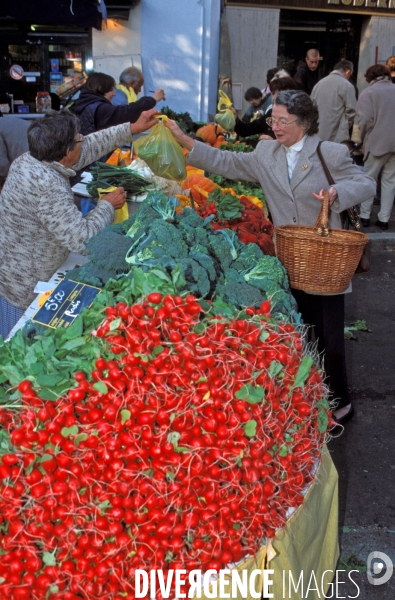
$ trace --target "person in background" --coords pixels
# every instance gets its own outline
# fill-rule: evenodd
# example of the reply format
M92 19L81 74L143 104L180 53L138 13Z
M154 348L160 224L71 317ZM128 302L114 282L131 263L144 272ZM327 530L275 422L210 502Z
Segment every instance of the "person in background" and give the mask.
M250 123L251 121L256 119L261 116L265 115L268 110L271 109L271 97L270 93L263 95L259 89L255 87L252 87L247 89L244 96L245 100L249 102L251 106L247 110L243 116L241 120L246 123Z
M387 230L395 195L395 138L392 127L393 117L393 108L395 104L395 87L392 83L390 70L384 65L376 64L366 69L365 78L369 85L360 94L357 105L357 111L359 119L359 133L364 147L364 170L366 174L376 179L381 171L381 204L378 219L375 224L383 231ZM370 216L374 199L374 195L369 199L361 204L360 216L361 224L365 227L370 226Z
M320 116L318 136L325 141L331 141L340 143L350 138L350 131L353 125L356 114L357 101L354 86L348 81L353 72L353 62L346 60L341 60L335 66L333 71L317 83L314 87L311 94L311 99L316 102Z
M274 68L270 69L267 71L266 78L267 86L262 90L262 94L270 94L270 88L269 86L271 81L279 70L278 66Z
M309 49L306 54L305 61L300 63L294 77L295 80L299 89L304 91L310 95L314 87L319 82L319 74L318 67L320 59L319 51L316 49Z
M120 75L120 83L116 85L115 94L112 101L114 106L126 106L126 105L137 101L137 96L140 92L144 83L144 78L142 73L137 67L129 67L124 69ZM157 102L165 99L165 94L163 89L158 89L152 94L152 98Z
M306 93L292 90L277 93L274 101L270 123L277 140L261 141L252 153L238 153L221 150L195 140L183 133L174 121L169 120L166 124L180 144L189 151L186 157L187 163L231 179L259 182L264 191L274 226L293 224L314 226L320 211L324 190L328 188L327 180L317 153L317 147L320 140L316 134L318 130L318 110ZM293 289L293 293L305 323L313 326L319 353L324 352L324 363L330 389L334 399L339 402L334 414L339 423L344 423L354 415L348 392L344 337L344 293L331 295L317 295ZM336 183L328 189L331 208L328 227L341 228L341 212L374 194L374 180L360 172L357 166L352 163L347 148L337 143L323 142L322 152Z
M391 56L387 59L386 64L386 65L388 68L390 70L392 83L395 83L395 56Z
M123 106L113 106L112 101L115 95L115 80L109 75L97 72L90 74L82 89L79 97L75 104L74 111L81 123L81 133L84 135L116 125L128 122L133 123L137 121L143 111L146 111L155 107L157 101L152 97L144 97L137 101Z
M272 107L272 100L279 91L290 90L296 90L296 83L292 77L275 77L270 81L270 96L271 102L266 111L263 115L249 123L245 123L237 118L237 113L233 108L233 112L236 118L235 131L240 136L245 137L257 134L262 134L261 139L274 139L275 137L271 128L267 123L267 119L271 117Z
M62 264L70 252L86 254L85 243L113 221L115 209L121 208L127 196L122 187L104 196L88 218L84 218L75 205L69 182L70 177L75 175L75 170L83 168L114 148L132 142L132 134L142 132L156 124L155 114L159 112L155 110L143 112L134 124L126 123L100 131L84 137L79 132L79 119L65 108L58 111L49 110L42 119L33 120L28 131L29 151L21 155L12 163L0 197L0 334L5 338L35 297L34 290L37 281L47 281Z
M28 143L27 132L30 125L30 121L16 117L10 116L4 117L0 111L0 189L2 188L12 162L20 155L28 151Z

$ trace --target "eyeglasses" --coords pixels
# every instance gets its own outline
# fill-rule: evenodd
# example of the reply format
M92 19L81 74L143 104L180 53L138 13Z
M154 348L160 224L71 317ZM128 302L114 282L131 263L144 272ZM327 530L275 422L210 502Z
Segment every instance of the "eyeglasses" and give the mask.
M286 122L281 120L277 120L271 117L268 117L266 120L267 125L270 127L271 127L275 124L280 127L282 128L286 128L287 127L291 124L297 121L297 119L293 120L294 121Z

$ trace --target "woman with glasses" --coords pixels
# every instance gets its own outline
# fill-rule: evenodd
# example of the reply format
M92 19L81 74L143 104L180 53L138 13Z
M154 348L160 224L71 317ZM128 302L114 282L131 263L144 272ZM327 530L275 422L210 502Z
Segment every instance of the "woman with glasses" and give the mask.
M318 130L318 110L306 93L301 91L280 91L273 102L272 116L268 121L277 141L260 141L253 153L235 153L210 147L183 134L174 121L167 124L179 143L188 150L187 160L189 164L231 179L259 182L263 188L274 225L278 226L293 224L314 226L319 214L324 191L329 186L317 153L319 138L316 134ZM292 290L305 322L313 327L319 350L325 352L325 368L333 398L338 404L334 414L340 424L353 417L353 409L348 394L344 345L344 294L332 295L315 295L296 290ZM373 179L364 175L352 162L346 147L338 143L322 142L322 153L335 183L329 190L331 210L329 224L331 228L342 228L340 212L373 196L375 192L375 184Z
M58 111L48 111L43 119L34 120L27 131L29 150L13 161L0 196L0 334L4 339L35 297L34 289L38 281L48 281L66 259L70 251L82 254L86 253L85 243L113 221L115 209L122 208L126 195L122 187L106 195L88 217L84 218L75 205L69 181L77 169L83 168L114 148L132 142L132 133L141 133L155 124L157 111L153 109L142 114L136 123L126 123L83 137L79 132L79 119L66 109Z

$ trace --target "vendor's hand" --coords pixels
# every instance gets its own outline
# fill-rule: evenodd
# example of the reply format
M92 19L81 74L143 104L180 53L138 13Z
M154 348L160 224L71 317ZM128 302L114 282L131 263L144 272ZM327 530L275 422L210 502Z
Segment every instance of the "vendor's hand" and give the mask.
M158 102L162 100L166 100L165 93L163 89L157 89L152 95L153 98Z
M259 141L265 140L270 141L275 141L271 136L264 134L263 134L259 137Z
M150 109L150 110L142 112L139 118L136 122L130 124L130 129L132 134L141 133L154 126L157 122L155 116L161 113L155 109Z
M103 196L102 199L108 202L112 205L114 209L118 209L122 207L125 203L127 194L123 187L119 187L114 191L109 193Z
M331 206L337 198L337 192L335 188L334 187L330 187L328 191L329 195L329 205ZM313 193L312 195L316 198L322 202L323 202L324 198L324 189L320 189L322 190L318 193L320 194Z
M196 142L182 131L174 120L168 119L169 120L164 120L164 124L168 127L176 140L181 146L185 147L188 151L192 150Z

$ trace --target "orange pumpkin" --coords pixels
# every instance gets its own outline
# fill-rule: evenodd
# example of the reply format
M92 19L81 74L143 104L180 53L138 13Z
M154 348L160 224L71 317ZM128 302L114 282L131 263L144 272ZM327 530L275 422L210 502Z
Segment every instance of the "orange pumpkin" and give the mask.
M214 191L217 187L215 183L208 178L204 176L197 174L191 174L182 182L181 187L184 190L189 189L193 189L194 186L197 186L202 189L210 193Z
M196 133L196 136L200 138L204 141L209 143L209 144L213 145L216 141L217 136L216 127L214 123L210 123L198 129Z

